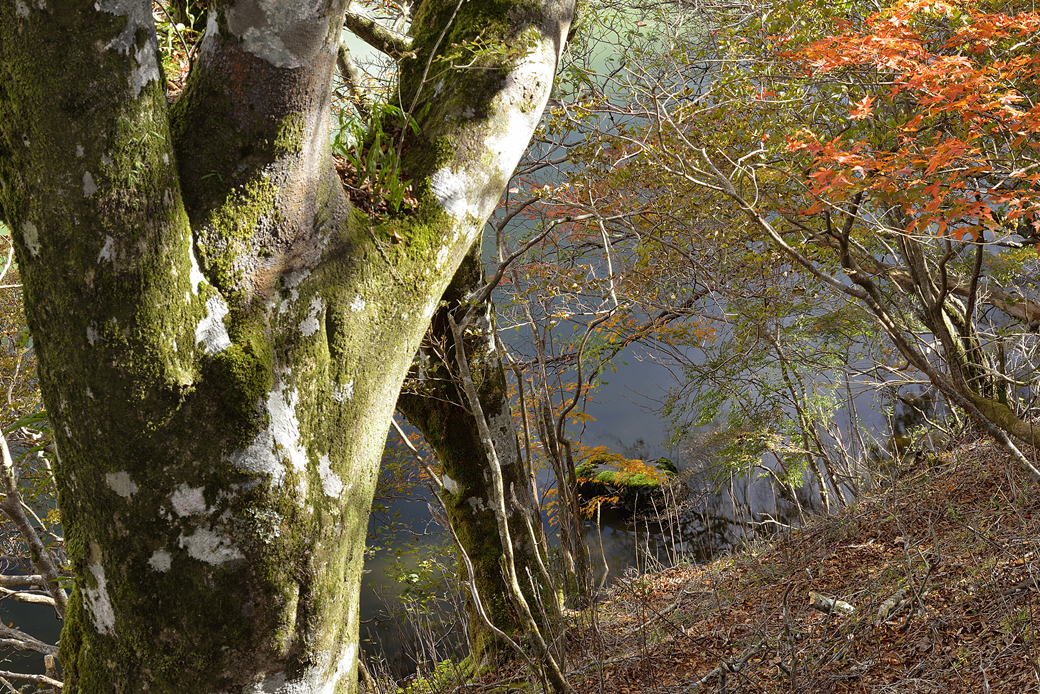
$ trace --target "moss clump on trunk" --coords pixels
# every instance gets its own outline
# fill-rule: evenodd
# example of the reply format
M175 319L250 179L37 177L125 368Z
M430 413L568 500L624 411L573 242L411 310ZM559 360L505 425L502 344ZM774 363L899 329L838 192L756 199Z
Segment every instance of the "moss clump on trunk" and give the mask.
M358 596L366 524L383 444L401 382L443 291L498 195L497 172L452 189L461 202L424 190L415 213L376 221L352 211L332 167L328 131L331 80L345 1L317 9L298 3L259 18L241 3L226 3L216 11L185 92L170 113L158 64L150 5L140 0L117 0L84 7L57 0L44 9L31 2L0 5L0 216L13 230L43 391L61 453L56 475L68 552L76 578L61 648L66 692L236 693L256 690L337 693L355 688ZM483 123L442 123L427 141L467 141L469 149L452 170L472 172L486 159L510 168L486 133L505 122L514 141L526 141L532 127L517 124L514 104L486 91ZM387 251L372 236L380 221L399 230L406 241ZM542 24L567 27L554 2L542 5ZM441 157L445 149L423 151L426 138L412 143L420 162ZM545 56L558 51L556 34L547 30ZM417 34L428 37L440 31L416 20ZM543 102L549 84L529 88Z

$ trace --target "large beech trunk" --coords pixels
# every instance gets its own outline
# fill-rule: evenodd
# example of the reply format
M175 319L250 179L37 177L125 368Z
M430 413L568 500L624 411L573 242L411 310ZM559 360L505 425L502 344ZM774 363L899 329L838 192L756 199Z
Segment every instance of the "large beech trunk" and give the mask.
M574 7L570 1L422 2L413 23L416 56L403 69L401 93L422 131L401 140L405 177L414 182L418 209L372 218L351 207L333 170L328 144L329 96L345 2L254 0L214 3L204 44L182 96L168 108L148 0L20 0L0 6L0 214L14 232L44 396L56 432L61 512L76 580L60 645L66 693L346 692L356 688L358 590L365 528L382 447L400 385L444 288L491 212L543 109ZM467 55L477 34L515 49Z

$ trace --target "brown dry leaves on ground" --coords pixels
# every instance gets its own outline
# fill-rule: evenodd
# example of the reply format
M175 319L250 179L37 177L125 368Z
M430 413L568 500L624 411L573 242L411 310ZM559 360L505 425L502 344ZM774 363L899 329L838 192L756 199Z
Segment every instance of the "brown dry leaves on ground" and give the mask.
M703 566L677 568L620 582L609 601L598 606L598 631L582 624L575 629L569 678L578 693L677 692L776 692L825 693L872 692L1015 693L1040 690L1040 488L1021 474L1008 456L988 442L975 442L904 473L895 485L837 516L820 518L804 530L777 538L770 545ZM822 612L809 606L809 591L848 602L856 608L852 615Z

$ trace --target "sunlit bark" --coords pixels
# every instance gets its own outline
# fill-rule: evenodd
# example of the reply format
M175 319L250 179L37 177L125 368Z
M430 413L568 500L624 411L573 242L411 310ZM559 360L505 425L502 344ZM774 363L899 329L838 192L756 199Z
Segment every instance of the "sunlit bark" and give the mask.
M328 146L329 100L345 3L220 2L210 9L206 39L183 94L168 108L149 3L143 0L89 2L14 2L0 8L0 214L14 232L44 396L62 454L57 473L67 549L77 575L61 645L66 692L339 692L355 690L358 592L366 521L382 446L402 380L444 289L491 212L543 109L573 10L573 2L423 2L412 23L414 58L403 71L400 96L420 131L396 141L418 201L416 208L372 218L352 207L335 175ZM457 48L479 34L500 43L504 51Z

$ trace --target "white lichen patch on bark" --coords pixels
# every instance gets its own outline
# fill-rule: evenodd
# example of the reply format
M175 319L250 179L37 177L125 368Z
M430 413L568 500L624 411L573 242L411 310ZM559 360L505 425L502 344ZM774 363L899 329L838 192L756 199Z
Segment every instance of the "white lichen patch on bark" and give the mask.
M320 329L320 324L318 320L318 316L324 308L322 300L318 297L314 297L309 305L307 314L304 319L299 325L299 329L303 337L309 337L315 334Z
M114 50L127 55L133 55L139 67L131 73L129 80L135 98L139 96L143 87L153 80L160 80L161 74L157 60L158 50L158 43L155 32L151 4L140 0L101 0L94 5L98 11L103 11L117 16L126 17L126 23L120 35L105 45L105 50ZM141 28L147 32L147 37L142 47L136 47L137 33Z
M90 588L85 582L81 584L81 590L84 602L91 615L94 628L100 634L114 634L115 613L106 589L107 583L103 568L98 564L92 563L87 566L96 583L96 588Z
M321 0L299 0L295 2L283 2L279 0L239 0L225 10L228 30L242 40L242 46L248 52L280 68L298 68L310 63L327 42L330 27L326 15L326 3Z
M161 549L154 552L149 559L148 564L152 570L160 572L166 572L172 567L172 556L166 549Z
M441 481L443 488L447 490L449 493L453 493L457 492L458 488L458 484L451 478L445 474L441 474Z
M286 288L293 289L297 287L312 274L310 270L306 269L302 269L291 272L284 276L283 282Z
M206 301L207 316L200 321L196 329L196 342L203 345L204 349L208 355L216 354L231 346L231 341L222 320L229 312L228 306L220 295L215 295Z
M97 262L100 263L105 260L111 263L114 257L114 240L112 236L106 236L102 249L100 250Z
M169 498L174 511L178 516L183 517L198 514L206 513L208 509L204 496L204 488L200 487L192 487L185 483L181 483L174 491Z
M267 676L252 683L249 688L245 690L249 694L309 694L319 691L320 681L320 673L316 673L316 668L310 668L302 676L292 680L288 680L286 674L282 672Z
M83 192L84 198L88 198L96 192L98 188L93 178L92 174L88 171L83 174Z
M198 287L200 283L206 283L207 281L200 268L194 249L194 245L190 235L188 238L188 248L190 261L191 265L189 279L191 287L191 294L198 295ZM190 296L185 297L190 301Z
M344 652L337 665L332 677L328 679L320 691L320 694L333 694L336 686L351 670L354 664L357 654L357 645L353 643L347 643L344 648Z
M281 527L283 520L282 516L272 509L266 508L252 509L247 513L254 521L251 528L254 535L266 545L269 545L281 536Z
M295 410L299 398L294 390L286 390L283 384L279 383L268 395L266 402L260 404L267 409L269 424L265 429L260 431L248 447L231 455L230 460L238 469L270 475L272 487L279 487L284 483L287 463L294 471L301 472L306 468L307 455L300 442L300 429Z
M139 487L133 481L126 470L113 473L106 473L106 485L121 497L128 498L138 491Z
M439 304L440 300L440 296L433 296L427 304L424 311L424 321L428 322L432 317Z
M219 566L229 561L242 559L243 555L232 543L228 537L205 526L196 529L193 534L186 536L182 533L178 539L179 547L187 549L190 557L215 566Z
M158 50L158 43L154 35L134 54L139 67L131 76L131 85L134 90L135 97L140 95L141 90L151 81L161 79L161 75L156 57Z
M466 198L467 188L467 183L463 175L454 173L449 165L437 171L431 176L430 185L431 192L437 199L445 211L457 219L464 218L468 209L468 202Z
M331 461L328 455L324 453L319 460L318 472L322 483L322 488L325 494L330 497L335 498L339 497L343 491L344 485L341 479L331 468Z
M287 299L283 299L278 308L278 313L283 314L288 313L292 306L299 298L299 292L297 288L312 273L308 270L304 269L292 272L286 275L283 279L284 287L289 290L289 295Z
M481 328L487 340L486 345L487 355L495 355L497 349L494 326L493 304L490 301L485 303L485 308L482 320Z
M351 399L353 395L354 382L353 380L343 385L333 382L332 393L332 398L338 402L340 402Z
M290 290L289 297L281 301L278 308L278 313L281 315L287 314L292 307L292 305L299 297L299 293L297 289L294 288Z
M100 337L94 324L92 323L87 326L86 331L86 337L89 345L93 347Z
M245 690L249 694L333 694L341 680L352 670L357 654L356 644L350 643L345 645L343 655L331 671L328 662L331 658L327 652L315 654L314 660L317 664L307 669L298 677L289 680L284 672L274 673L254 682Z
M508 409L508 402L505 402L502 410L489 416L488 424L492 439L492 444L500 463L504 467L512 464L517 461L515 453L517 449L516 436L514 424Z
M366 307L366 303L364 299L359 295L353 299L350 305L351 310L355 312L360 312L364 311Z
M21 0L16 0L15 7L16 15L21 18L25 18L29 16L30 12L29 7Z
M492 104L493 112L499 115L493 122L483 148L484 154L478 162L457 162L448 165L434 173L430 180L431 191L438 200L444 210L460 221L472 218L482 220L488 216L500 198L502 183L509 179L528 144L528 135L538 123L548 100L555 73L557 58L552 42L542 40L507 75L505 85Z
M41 249L38 230L35 224L30 221L27 221L22 224L22 229L23 239L27 249L28 249L33 257L37 257Z

